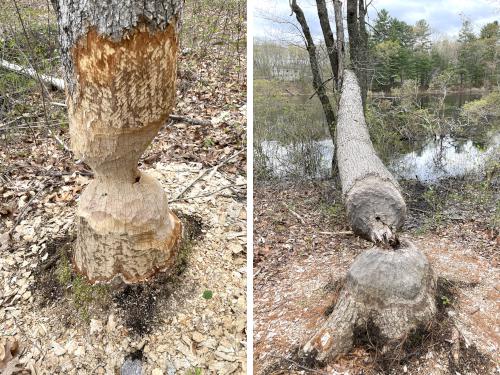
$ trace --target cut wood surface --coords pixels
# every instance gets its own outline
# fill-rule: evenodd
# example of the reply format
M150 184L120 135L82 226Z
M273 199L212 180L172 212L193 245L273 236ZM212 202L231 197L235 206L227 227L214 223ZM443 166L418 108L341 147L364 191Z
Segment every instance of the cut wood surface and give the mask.
M364 252L355 259L347 274L345 285L332 313L324 324L304 346L302 350L302 356L313 361L324 362L348 351L352 348L355 329L365 330L371 324L379 330L383 340L392 341L402 339L418 326L428 324L436 313L435 292L436 285L432 270L425 255L408 241L403 241L402 245L396 250L373 248Z
M72 150L78 158L89 164L95 173L95 178L82 193L77 213L77 238L75 244L73 261L76 269L93 282L123 281L129 283L141 282L158 272L170 268L174 263L182 234L182 224L169 208L167 195L154 177L138 170L138 160L170 115L175 102L177 69L178 33L182 4L181 0L154 0L126 2L110 1L99 3L76 0L57 0L55 5L59 26L62 64L64 68Z
M337 152L337 160L343 195L349 220L354 232L373 242L387 242L394 239L394 232L403 225L406 214L406 205L400 191L399 184L386 168L374 150L364 117L360 89L355 74L349 70L345 70L339 109L336 138Z

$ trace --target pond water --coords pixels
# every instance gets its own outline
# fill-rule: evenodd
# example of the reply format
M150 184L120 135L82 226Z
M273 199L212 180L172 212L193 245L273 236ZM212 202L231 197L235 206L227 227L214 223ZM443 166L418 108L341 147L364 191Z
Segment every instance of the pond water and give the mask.
M401 179L417 179L426 183L434 183L444 178L451 177L458 177L481 172L486 160L490 158L500 156L500 132L491 136L487 144L476 143L471 140L459 140L448 137L438 140L429 140L422 148L402 155L394 155L388 165L389 170ZM267 165L275 177L282 178L294 177L321 178L327 178L330 172L334 149L333 142L329 139L320 141L312 141L307 144L282 145L275 141L266 141L261 144L263 153L267 158ZM304 151L310 151L304 159ZM308 158L310 162L303 162Z
M448 177L458 177L482 172L486 161L492 158L500 159L500 134L498 131L485 134L477 134L467 139L458 139L448 136L441 139L429 139L422 143L412 146L409 153L392 155L387 163L389 170L401 179L417 179L425 183L431 184ZM324 139L324 140L284 145L276 141L265 141L260 144L262 153L268 170L276 177L284 179L296 177L309 178L329 178L334 150L332 139ZM455 110L469 100L477 99L479 95L453 94L447 100L450 110ZM422 100L433 100L428 98Z

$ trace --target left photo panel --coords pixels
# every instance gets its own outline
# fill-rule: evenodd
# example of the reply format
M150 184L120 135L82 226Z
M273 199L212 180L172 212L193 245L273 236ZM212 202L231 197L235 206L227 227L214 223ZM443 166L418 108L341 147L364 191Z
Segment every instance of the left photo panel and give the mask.
M134 0L126 1L47 0L10 1L0 3L0 374L245 374L247 365L247 292L247 171L247 74L247 5L245 0Z

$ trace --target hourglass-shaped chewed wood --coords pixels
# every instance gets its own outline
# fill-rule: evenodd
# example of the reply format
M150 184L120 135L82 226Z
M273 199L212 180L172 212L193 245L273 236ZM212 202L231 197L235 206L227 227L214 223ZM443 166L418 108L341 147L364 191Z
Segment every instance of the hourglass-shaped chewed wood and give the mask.
M174 105L178 41L177 28L183 0L106 0L99 2L89 2L81 0L56 0L63 62L67 87L67 99L72 149L76 155L91 166L95 173L95 178L83 192L77 212L77 237L73 259L75 267L92 282L107 282L118 278L129 283L139 282L173 265L182 230L181 223L169 209L166 193L155 179L137 169L139 158L167 119Z

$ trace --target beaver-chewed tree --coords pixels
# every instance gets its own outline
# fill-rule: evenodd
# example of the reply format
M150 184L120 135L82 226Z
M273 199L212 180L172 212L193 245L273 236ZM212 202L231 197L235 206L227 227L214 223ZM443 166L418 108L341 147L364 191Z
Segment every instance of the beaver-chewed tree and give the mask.
M178 28L183 0L109 0L95 1L73 0L52 0L58 17L62 63L64 68L72 150L79 158L90 165L95 173L95 178L84 191L81 197L77 214L77 237L73 259L75 267L92 282L107 282L120 279L128 283L143 281L157 272L172 267L181 236L182 224L169 209L167 195L155 179L138 170L138 160L168 117L173 107L175 98L176 64L178 48Z
M337 149L339 172L349 219L354 230L373 242L384 245L366 251L356 258L348 272L345 283L332 313L324 324L301 349L301 356L308 361L324 362L350 350L354 342L355 332L365 331L370 326L379 331L382 342L394 342L403 339L418 327L427 325L435 316L435 279L427 258L410 241L397 239L394 230L403 224L406 207L396 182L376 155L366 128L363 112L361 95L356 77L353 72L345 69L337 130Z
M393 343L403 339L409 335L411 331L429 324L436 312L435 297L436 282L426 256L408 241L402 240L400 245L395 249L371 248L356 258L349 270L342 290L332 313L323 325L302 348L302 356L309 361L323 363L349 351L354 343L355 332L363 332L373 326L378 333L380 342Z
M367 239L374 242L388 242L394 239L394 232L401 227L406 217L406 204L401 194L399 185L393 176L386 168L375 152L365 121L360 90L355 74L349 70L345 70L339 109L336 138L338 167L348 218L354 232Z

